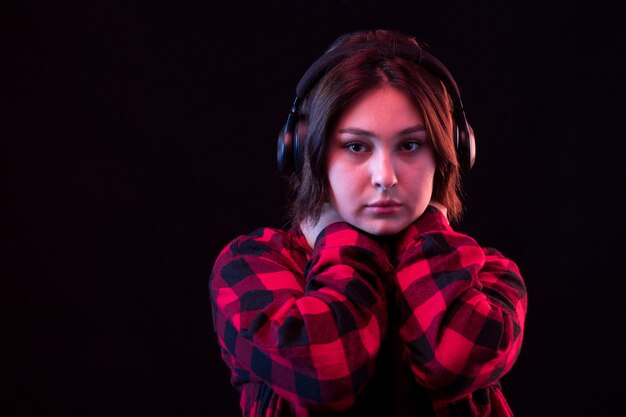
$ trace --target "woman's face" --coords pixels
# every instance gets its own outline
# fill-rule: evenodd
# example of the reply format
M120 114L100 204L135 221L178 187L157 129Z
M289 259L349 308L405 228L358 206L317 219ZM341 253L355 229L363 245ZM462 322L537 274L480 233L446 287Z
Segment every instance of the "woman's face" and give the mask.
M405 95L395 88L386 86L372 91L350 107L341 117L331 135L328 157L328 175L331 203L345 221L366 232L376 235L393 235L403 230L423 213L431 199L436 164L421 114Z

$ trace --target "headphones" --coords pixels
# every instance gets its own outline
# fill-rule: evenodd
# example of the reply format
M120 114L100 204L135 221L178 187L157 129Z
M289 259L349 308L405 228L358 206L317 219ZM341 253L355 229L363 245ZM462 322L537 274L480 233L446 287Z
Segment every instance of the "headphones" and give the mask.
M467 121L461 100L459 88L447 68L436 58L419 47L406 44L400 44L390 45L386 43L377 41L340 46L329 51L316 60L307 70L298 83L296 89L296 94L286 121L279 134L277 150L277 167L280 174L289 175L295 172L299 177L302 167L303 145L306 133L304 123L299 123L299 112L301 102L318 81L332 68L348 56L366 50L376 49L415 62L428 71L443 83L453 102L453 139L457 157L462 171L466 172L470 170L474 163L475 157L475 138L473 130Z

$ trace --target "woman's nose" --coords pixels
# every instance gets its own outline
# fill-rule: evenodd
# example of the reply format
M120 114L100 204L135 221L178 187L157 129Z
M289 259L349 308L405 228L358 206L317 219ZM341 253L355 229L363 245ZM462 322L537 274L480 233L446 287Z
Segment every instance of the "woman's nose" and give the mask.
M376 189L388 190L395 186L398 182L395 169L392 158L388 155L382 153L372 159L371 171L372 184Z

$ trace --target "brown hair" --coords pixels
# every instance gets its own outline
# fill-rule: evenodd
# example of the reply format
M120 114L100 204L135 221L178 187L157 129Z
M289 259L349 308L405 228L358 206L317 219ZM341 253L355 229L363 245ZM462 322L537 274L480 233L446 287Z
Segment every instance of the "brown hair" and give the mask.
M422 47L413 37L398 32L378 29L356 32L342 36L331 45L328 51L340 46L376 41L388 43L391 47L384 51L379 48L366 48L347 55L337 64L328 70L311 90L302 104L298 129L300 137L306 135L303 145L302 169L300 175L292 174L290 178L290 214L295 221L300 222L308 218L318 221L324 202L328 201L327 160L327 144L329 135L343 112L369 92L383 86L391 86L406 94L423 116L427 133L433 149L436 165L434 180L433 198L447 208L449 221L454 222L459 220L462 213L459 164L453 142L452 102L441 81L417 63L392 54L394 44L407 44Z

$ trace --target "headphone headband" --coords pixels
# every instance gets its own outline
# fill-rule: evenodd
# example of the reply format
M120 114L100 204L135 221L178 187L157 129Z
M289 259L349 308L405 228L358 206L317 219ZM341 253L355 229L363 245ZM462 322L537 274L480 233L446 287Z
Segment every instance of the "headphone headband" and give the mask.
M347 54L353 54L368 50L377 50L387 52L393 56L398 56L421 65L443 82L446 88L454 98L458 99L458 108L463 109L460 100L460 92L458 87L451 74L441 61L420 47L407 44L394 44L390 50L390 45L386 43L378 41L358 43L339 46L329 51L316 60L307 70L298 83L296 89L296 97L301 99L307 94L312 86L330 69L336 65L345 58ZM455 102L455 111L457 107Z

